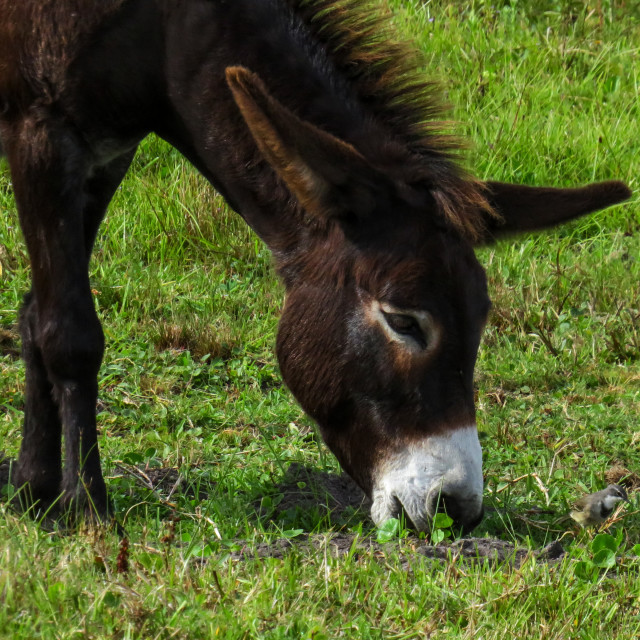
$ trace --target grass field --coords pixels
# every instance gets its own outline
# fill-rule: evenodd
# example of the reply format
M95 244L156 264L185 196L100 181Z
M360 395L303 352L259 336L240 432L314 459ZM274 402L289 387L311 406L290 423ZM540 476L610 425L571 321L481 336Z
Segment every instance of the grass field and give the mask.
M494 306L477 365L478 425L483 446L487 516L473 535L505 541L530 552L522 565L428 560L417 552L425 543L399 528L385 545L371 546L377 535L365 514L351 507L332 513L323 494L296 507L285 493L296 486L302 496L314 487L287 472L292 462L323 474L339 474L338 465L280 380L274 353L275 333L282 296L267 250L178 153L152 137L141 146L133 167L114 200L98 240L91 271L96 306L105 328L107 348L100 378L99 428L108 489L128 535L126 544L114 529L53 534L0 502L0 636L10 638L471 638L628 639L640 636L640 493L603 538L589 531L576 533L561 519L572 499L628 472L640 475L640 199L547 233L521 238L478 251L488 273ZM617 178L640 191L640 9L634 0L471 2L391 0L397 27L427 52L430 76L442 81L460 131L471 141L465 162L479 178L560 186ZM19 448L24 384L16 327L17 310L29 278L28 261L18 227L8 168L0 163L0 449L14 458ZM559 563L536 562L534 553L560 537L567 553ZM281 557L252 557L251 552L285 539L292 545ZM353 542L345 554L334 556L329 539L336 534ZM164 483L153 482L164 468L174 470Z

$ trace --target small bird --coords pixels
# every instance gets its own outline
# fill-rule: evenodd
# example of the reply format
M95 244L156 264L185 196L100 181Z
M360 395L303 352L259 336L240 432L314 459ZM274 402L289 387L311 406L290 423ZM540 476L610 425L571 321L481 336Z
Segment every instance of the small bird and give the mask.
M571 518L583 527L593 526L602 523L610 517L614 510L618 502L623 501L629 503L629 499L625 490L622 486L611 484L603 490L587 495L575 502L572 509L569 514Z

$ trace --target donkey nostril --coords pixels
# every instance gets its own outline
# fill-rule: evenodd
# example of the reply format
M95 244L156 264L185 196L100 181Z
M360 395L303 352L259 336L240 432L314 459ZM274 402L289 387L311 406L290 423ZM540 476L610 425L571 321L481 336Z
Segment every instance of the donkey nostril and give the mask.
M454 526L461 528L463 532L469 532L482 521L483 513L482 504L478 505L478 501L466 498L442 491L432 493L429 499L428 506L429 513L432 518L438 513L444 513L454 520Z
M443 492L435 492L431 495L429 507L429 512L433 518L438 513L444 513L451 517L456 522L460 516L460 507L457 499L453 496Z

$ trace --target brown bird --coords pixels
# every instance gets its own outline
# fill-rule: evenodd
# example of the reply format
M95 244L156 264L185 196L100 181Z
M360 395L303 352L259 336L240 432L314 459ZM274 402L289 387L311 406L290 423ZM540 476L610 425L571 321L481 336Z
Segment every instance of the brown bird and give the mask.
M585 496L577 501L570 512L570 517L583 527L593 526L602 523L610 517L618 503L622 501L626 502L630 502L623 486L611 484L603 490Z

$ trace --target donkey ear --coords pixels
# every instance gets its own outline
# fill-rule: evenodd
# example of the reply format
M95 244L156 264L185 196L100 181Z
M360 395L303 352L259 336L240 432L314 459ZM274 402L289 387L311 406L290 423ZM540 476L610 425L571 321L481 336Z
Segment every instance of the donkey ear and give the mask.
M486 221L486 231L485 242L490 242L503 236L524 232L545 229L624 201L631 196L631 191L624 183L617 181L607 181L576 188L541 188L493 182L486 182L486 194L488 202L498 215L490 218Z
M235 100L258 147L265 158L284 181L292 194L310 215L325 221L331 217L365 217L376 206L377 194L389 181L369 164L361 154L351 145L299 118L271 96L258 76L242 67L227 67L226 78Z

